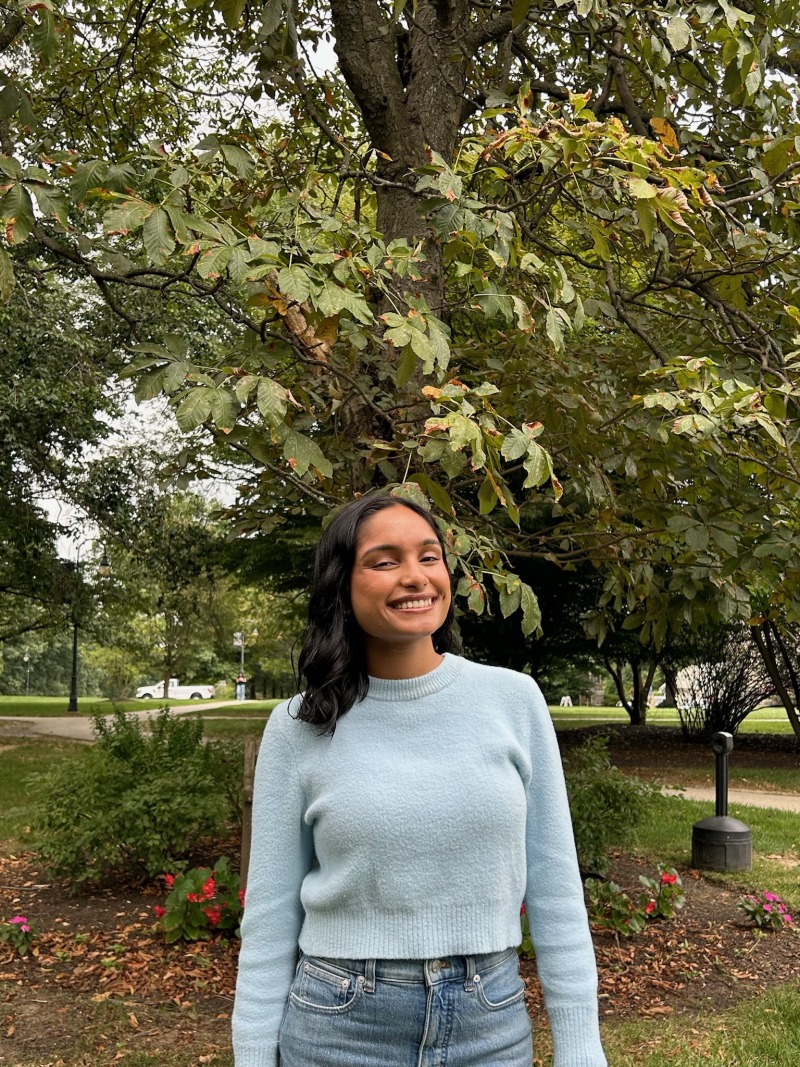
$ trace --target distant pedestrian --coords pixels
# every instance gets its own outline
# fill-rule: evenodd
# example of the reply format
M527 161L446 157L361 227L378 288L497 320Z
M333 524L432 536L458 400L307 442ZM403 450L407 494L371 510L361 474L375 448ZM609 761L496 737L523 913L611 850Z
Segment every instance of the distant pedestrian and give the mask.
M236 679L236 701L244 701L246 693L246 676L240 671Z

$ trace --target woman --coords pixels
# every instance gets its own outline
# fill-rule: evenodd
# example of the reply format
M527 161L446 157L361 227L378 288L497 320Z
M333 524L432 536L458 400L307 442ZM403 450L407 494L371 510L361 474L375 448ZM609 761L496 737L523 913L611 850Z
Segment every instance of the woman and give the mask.
M515 672L471 663L456 654L450 581L444 543L430 514L414 504L386 496L369 496L345 506L328 525L319 543L308 625L299 662L306 692L275 708L265 731L256 774L252 848L233 1024L235 1067L532 1067L531 1031L517 961L521 903L526 903L554 1039L555 1067L605 1067L597 1019L596 973L557 745L546 704L533 679Z

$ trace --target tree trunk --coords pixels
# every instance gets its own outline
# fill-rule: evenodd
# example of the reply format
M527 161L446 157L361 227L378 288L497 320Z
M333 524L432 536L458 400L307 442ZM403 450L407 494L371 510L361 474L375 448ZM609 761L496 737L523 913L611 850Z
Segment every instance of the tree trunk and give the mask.
M782 702L796 737L800 740L800 716L797 711L800 706L800 681L782 638L774 622L767 621L759 626L751 627L751 635L758 648L771 679Z

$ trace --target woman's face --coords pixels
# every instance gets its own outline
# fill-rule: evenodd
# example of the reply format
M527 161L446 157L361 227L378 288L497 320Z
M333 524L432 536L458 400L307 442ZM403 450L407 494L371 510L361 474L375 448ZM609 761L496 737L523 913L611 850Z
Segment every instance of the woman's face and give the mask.
M350 587L351 603L356 620L369 641L394 645L428 639L444 622L451 600L449 571L435 532L424 518L405 506L398 504L380 510L364 521L359 530Z

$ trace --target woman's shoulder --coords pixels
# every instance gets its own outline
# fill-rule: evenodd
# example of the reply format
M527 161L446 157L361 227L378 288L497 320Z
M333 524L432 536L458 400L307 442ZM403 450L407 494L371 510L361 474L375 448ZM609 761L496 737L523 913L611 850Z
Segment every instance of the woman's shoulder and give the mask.
M477 662L461 656L464 664L463 676L467 684L478 684L484 686L498 686L504 691L510 689L517 691L542 695L541 691L533 678L529 675L509 668Z

